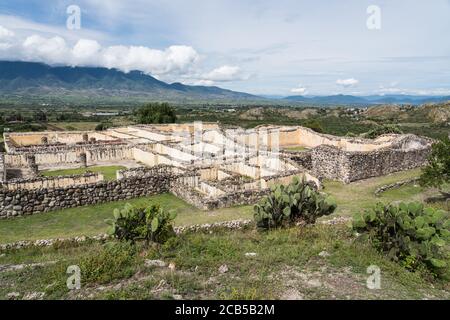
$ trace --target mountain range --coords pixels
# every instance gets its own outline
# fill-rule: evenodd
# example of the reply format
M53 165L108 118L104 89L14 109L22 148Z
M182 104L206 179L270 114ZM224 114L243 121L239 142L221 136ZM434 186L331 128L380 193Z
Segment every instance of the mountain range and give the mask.
M94 67L83 67L51 66L40 63L24 62L0 61L0 95L38 97L51 97L78 96L82 98L138 98L150 100L179 101L187 101L192 100L197 101L208 100L217 101L226 100L231 101L236 100L240 101L257 100L262 98L245 93L237 92L212 86L191 86L178 83L169 84L138 71L132 71L128 73L113 69Z
M42 63L13 61L0 61L0 95L3 100L26 101L44 100L59 101L84 102L113 101L121 103L127 102L131 103L147 101L164 101L182 103L200 102L205 103L237 103L297 105L351 105L360 106L378 104L413 104L434 103L450 101L450 96L379 95L365 96L340 95L322 96L292 96L288 97L276 96L258 96L246 93L233 91L213 86L194 86L177 83L170 84L138 71L133 71L125 73L116 69L110 69L98 67L85 67L51 66Z

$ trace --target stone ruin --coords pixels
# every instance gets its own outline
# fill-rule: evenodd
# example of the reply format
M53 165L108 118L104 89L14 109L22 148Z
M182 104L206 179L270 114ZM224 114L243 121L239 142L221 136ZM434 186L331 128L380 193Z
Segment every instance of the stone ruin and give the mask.
M197 207L206 210L253 203L266 194L272 185L289 183L295 175L301 177L321 188L322 179L339 180L346 183L425 165L433 140L413 135L385 135L373 140L339 137L317 133L307 128L297 127L262 126L248 130L237 127L225 129L216 123L195 123L190 124L144 125L115 128L100 132L68 132L4 133L6 154L0 154L0 217L11 217L110 201L123 200L143 196L170 192ZM117 172L117 181L104 181L103 175L88 173L78 176L46 178L40 176L40 171L95 166L100 165L123 165L129 169Z

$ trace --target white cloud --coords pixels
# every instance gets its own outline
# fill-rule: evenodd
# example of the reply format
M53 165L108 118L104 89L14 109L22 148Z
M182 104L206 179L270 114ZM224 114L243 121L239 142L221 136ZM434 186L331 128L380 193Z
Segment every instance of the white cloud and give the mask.
M182 82L185 84L195 85L212 86L216 84L216 82L230 82L234 81L245 80L249 78L249 75L243 74L242 70L237 66L233 66L226 65L216 68L209 72L203 73L192 73L184 75L185 80Z
M299 87L291 89L291 92L297 94L301 95L305 95L307 93L307 89L301 85L299 85Z
M178 45L169 47L164 50L160 50L142 46L114 46L102 47L96 40L80 39L72 46L63 38L59 36L49 37L35 34L27 37L22 41L19 37L13 38L11 43L0 43L0 57L4 59L9 59L41 62L53 65L56 64L62 64L74 66L99 66L109 68L116 68L125 72L136 70L157 76L166 75L174 75L188 73L195 65L199 59L199 55L193 47ZM4 35L12 35L7 29L3 28L0 31Z
M80 39L76 44L72 50L73 58L78 61L82 63L89 63L94 64L96 59L98 59L100 53L102 48L98 42L94 40Z
M213 86L215 84L214 81L210 80L196 80L198 81L194 81L189 84L195 85L202 86Z
M222 82L229 81L237 80L241 80L243 77L241 74L241 70L239 67L235 66L224 65L211 71L211 72L205 74L201 77L205 80Z
M10 31L12 30L7 29L4 27L0 25L0 39L5 38L13 37L14 36L14 32Z
M350 79L338 79L336 82L336 84L342 86L346 88L351 87L353 87L359 84L359 80L357 80L353 78L348 78Z
M189 70L199 59L199 55L192 47L184 46L171 46L163 51L141 46L132 46L128 47L124 46L112 46L103 50L100 61L104 66L110 68L117 68L126 72L133 70L139 70L149 74L164 75L171 73L182 73Z
M71 51L68 47L65 40L63 38L59 37L46 38L38 35L32 35L34 36L27 37L20 48L22 55L28 60L39 61L53 63L61 63L66 62L66 59L70 59L70 55Z

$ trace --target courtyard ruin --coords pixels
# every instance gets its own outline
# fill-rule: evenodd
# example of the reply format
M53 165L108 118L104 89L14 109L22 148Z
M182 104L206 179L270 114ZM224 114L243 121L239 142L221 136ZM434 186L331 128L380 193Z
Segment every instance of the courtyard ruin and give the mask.
M6 153L0 155L0 217L5 218L111 201L124 200L138 197L170 192L196 207L206 210L254 203L267 193L271 185L289 183L295 175L301 177L320 188L322 179L340 180L345 183L419 167L425 164L431 148L432 140L414 135L385 135L373 140L323 135L302 127L263 126L248 130L236 127L225 128L216 123L194 123L190 124L141 125L110 129L105 131L67 132L4 133ZM76 176L42 177L41 171L96 166L101 165L122 165L128 169L117 171L117 181L106 181L100 173L88 173Z

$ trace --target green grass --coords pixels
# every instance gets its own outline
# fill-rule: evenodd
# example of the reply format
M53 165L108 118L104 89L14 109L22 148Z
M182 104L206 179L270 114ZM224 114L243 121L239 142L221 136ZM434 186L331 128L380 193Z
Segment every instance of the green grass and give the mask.
M416 201L423 201L429 192L419 187L407 186L403 188L390 190L377 197L374 194L377 188L400 181L406 180L420 176L420 169L416 169L397 173L382 177L373 178L356 182L349 184L345 184L335 181L325 181L324 186L324 191L332 195L336 198L338 207L334 215L341 215L348 216L363 209L369 208L378 202L407 201L407 202Z
M175 210L178 214L175 225L191 225L239 219L252 219L253 213L252 206L244 206L204 212L169 194L155 196L83 207L62 210L30 216L4 220L0 220L0 243L7 243L22 240L31 240L53 238L64 238L82 235L91 236L105 232L107 227L105 220L111 217L114 208L121 207L127 202L137 206L144 206L154 202L170 210ZM415 177L420 174L420 170L411 170L382 177L365 180L346 185L339 182L326 181L324 191L332 195L337 199L338 207L334 216L350 216L354 213L372 206L380 201L388 203L394 201L423 201L425 197L432 194L430 190L425 190L417 186L411 185L385 192L379 198L374 195L375 190L380 186Z
M62 130L71 131L90 131L94 130L98 123L99 122L53 122L48 124L55 126L62 129Z
M354 238L347 226L331 226L318 225L306 228L295 228L259 233L252 228L239 231L219 231L213 234L199 233L182 235L159 247L138 244L134 246L112 242L105 245L97 243L76 244L50 248L33 248L10 252L0 257L0 265L56 261L56 263L37 268L27 268L16 271L0 272L0 299L5 299L9 292L18 292L20 297L29 292L45 292L45 299L171 299L175 295L181 295L183 299L285 299L289 298L318 299L450 299L448 284L441 280L430 280L426 274L409 272L377 252L369 244ZM380 266L382 274L382 290L370 290L366 288L367 268L370 264ZM72 264L81 268L81 290L72 293L66 288L67 268ZM175 272L166 268L144 267L144 259L159 259L176 265ZM230 271L222 275L217 269L225 263ZM329 253L330 257L318 257L323 250ZM256 252L256 256L251 258L244 256L249 252Z
M170 210L175 210L178 214L175 223L177 225L187 225L209 223L220 221L225 221L239 219L248 219L252 217L252 207L248 206L222 209L210 212L205 212L193 207L172 195L168 194L161 195L95 205L68 209L5 220L0 220L0 243L8 243L21 240L33 240L55 238L66 238L83 235L88 236L96 235L105 232L107 228L105 220L111 218L114 208L120 207L128 203L138 206L145 206L151 203L158 204Z
M42 172L43 176L50 177L70 175L79 175L87 172L88 171L98 173L96 172L102 173L106 181L116 180L116 172L120 170L127 169L122 166L97 166L95 167L81 168L67 169L50 171L46 171Z

